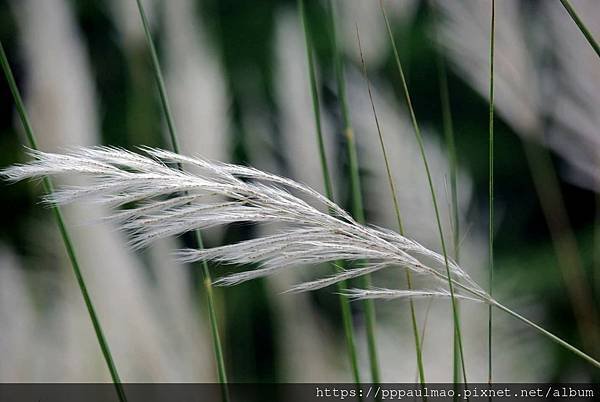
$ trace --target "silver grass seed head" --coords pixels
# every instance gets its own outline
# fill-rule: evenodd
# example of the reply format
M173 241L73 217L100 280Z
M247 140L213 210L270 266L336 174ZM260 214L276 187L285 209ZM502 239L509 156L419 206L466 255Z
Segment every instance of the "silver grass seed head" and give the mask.
M131 208L114 212L107 220L114 222L131 236L131 245L135 248L145 247L156 240L200 229L237 222L262 223L276 223L286 227L281 232L234 244L202 249L183 249L176 254L180 261L191 262L200 260L231 264L258 264L259 268L230 275L216 281L222 285L233 285L252 279L268 276L293 267L345 260L367 262L362 267L296 286L291 291L315 290L341 281L393 266L404 268L433 279L441 286L447 283L444 257L393 231L359 224L340 207L309 187L286 178L270 174L253 168L185 156L154 148L139 148L145 155L113 147L76 148L64 154L29 151L32 162L12 166L0 171L0 176L11 181L61 174L79 174L89 177L88 184L61 188L44 199L48 203L63 204L85 199L98 204L113 206L129 204ZM484 301L490 298L455 262L447 261L453 281L464 291ZM175 165L194 165L194 175L179 169ZM319 211L318 205L327 207L329 214ZM305 201L292 193L302 194Z

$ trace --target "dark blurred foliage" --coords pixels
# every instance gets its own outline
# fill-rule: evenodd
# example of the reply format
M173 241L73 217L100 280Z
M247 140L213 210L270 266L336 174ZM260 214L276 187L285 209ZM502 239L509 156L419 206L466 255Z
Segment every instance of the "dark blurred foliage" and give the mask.
M514 286L514 294L526 294L554 313L543 326L576 345L581 346L572 311L555 260L549 234L524 157L521 140L499 117L496 122L496 206L497 210L496 263L498 275ZM232 160L238 163L250 163L246 139L254 134L244 127L244 115L258 104L271 111L269 123L277 145L278 122L273 80L273 40L276 12L281 7L297 7L293 0L277 1L206 0L197 2L197 15L209 29L211 40L218 50L232 98L230 113L234 155ZM102 133L105 143L127 147L139 144L168 147L161 134L163 126L161 108L156 95L156 89L147 48L138 48L134 54L123 53L106 1L72 1L88 50L99 99ZM278 377L275 317L271 307L271 298L280 296L267 293L263 280L218 292L225 308L227 335L225 347L232 381L276 381ZM449 68L449 84L459 163L470 175L474 186L474 196L470 211L470 219L484 222L487 218L487 156L488 104ZM442 133L436 52L428 31L433 18L429 9L423 1L409 26L394 24L395 33L408 76L410 89L419 120ZM34 191L25 183L0 189L0 240L9 243L23 254L29 217L40 213ZM593 244L592 232L596 213L595 194L561 181L561 190L565 198L571 220L578 237L587 272L591 273ZM0 167L23 160L19 124L14 113L12 99L4 80L0 78ZM332 79L331 51L323 2L307 1L310 25L322 75ZM7 51L19 84L26 73L19 54L17 28L7 0L0 0L0 38ZM390 47L385 63L370 68L370 74L390 84L402 103L401 89ZM313 294L313 301L334 321L338 321L336 296L324 291ZM587 371L586 363L570 357L563 349L556 347L555 379L570 365ZM338 106L334 88L324 85L321 90L326 107L335 113ZM227 241L252 237L252 228L235 226L228 230ZM160 51L160 18L154 33ZM279 155L277 160L285 172L285 160ZM555 160L560 171L561 161Z

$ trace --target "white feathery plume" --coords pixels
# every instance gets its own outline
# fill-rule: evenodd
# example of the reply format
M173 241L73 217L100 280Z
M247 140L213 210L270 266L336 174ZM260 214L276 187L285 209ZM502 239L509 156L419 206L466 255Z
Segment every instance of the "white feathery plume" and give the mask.
M428 298L435 297L448 298L452 297L449 291L444 289L436 290L403 290L380 288L376 288L372 289L350 289L344 293L354 300L373 299L377 299L388 300L408 298L414 299L421 298ZM457 298L462 299L480 302L481 300L462 295L457 295Z
M177 255L181 261L190 262L201 260L241 264L260 263L260 268L226 276L216 282L230 285L273 274L289 267L318 264L338 260L365 260L380 264L371 267L401 266L444 283L447 279L442 256L395 232L359 224L341 208L310 188L288 179L251 168L178 155L164 150L144 148L147 156L111 147L80 148L64 155L32 151L33 162L7 168L0 173L5 178L11 181L57 174L82 174L89 178L90 184L59 189L46 200L63 205L84 198L100 204L116 205L145 201L141 206L134 206L126 222L118 214L116 219L123 229L131 233L133 247L143 247L156 240L192 230L237 222L274 223L285 225L286 229L279 233L235 244L199 250L195 249L180 250ZM458 289L487 302L490 298L459 266L451 261L449 269ZM168 166L168 162L190 164L197 168L197 176ZM226 197L228 201L212 202L205 197L215 195ZM329 209L330 214L320 211L310 204L323 205ZM299 193L310 199L310 203L295 196L290 191ZM163 196L173 197L164 203ZM148 208L153 202L157 208ZM424 263L422 259L427 259L431 264ZM180 200L182 192L187 194Z
M233 222L264 222L280 224L286 228L281 232L231 245L199 250L180 250L179 257L186 261L205 259L226 263L261 263L261 268L224 277L221 283L233 284L268 275L296 265L310 265L328 261L345 260L369 261L371 271L394 266L404 267L424 276L436 285L437 290L415 288L415 292L380 289L353 290L348 294L357 298L365 297L381 299L398 298L446 297L449 293L445 288L447 281L442 256L401 235L387 230L358 224L343 210L310 188L291 180L246 167L181 156L167 151L145 148L149 157L114 148L80 148L67 154L32 152L34 160L28 164L12 166L0 172L1 176L12 181L55 174L76 173L88 176L89 185L60 189L51 199L60 202L70 202L80 199L89 199L101 204L119 202L125 197L130 202L146 201L141 207L133 206L127 230L133 230L133 242L138 245L200 227ZM450 267L456 296L493 305L526 322L531 323L490 298L459 266L451 262ZM162 202L164 196L185 198L185 203L162 207L162 203L149 214L147 207L153 203ZM213 211L214 203L203 201L205 194L225 196L228 200L219 212ZM199 170L197 176L166 165L175 162L194 164ZM331 215L314 208L311 204L323 204L331 211ZM305 201L293 195L291 191L303 194L310 201ZM337 279L343 280L348 274L344 270ZM160 220L159 231L151 220ZM563 346L574 349L554 337ZM189 196L198 197L190 201ZM549 336L543 329L535 327Z

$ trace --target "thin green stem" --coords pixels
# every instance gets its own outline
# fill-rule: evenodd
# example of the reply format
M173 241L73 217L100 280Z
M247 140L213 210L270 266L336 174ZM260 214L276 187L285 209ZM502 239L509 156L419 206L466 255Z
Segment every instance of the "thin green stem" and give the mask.
M600 58L600 46L584 23L581 19L577 13L569 0L560 0L562 4L566 10L587 40L594 50Z
M472 294L476 299L496 307L530 326L561 346L582 358L596 367L600 369L600 362L557 336L505 306L484 293L475 290L456 281L456 286L468 293Z
M412 124L419 149L420 154L423 161L427 177L428 185L431 193L434 210L444 259L452 305L452 314L454 323L454 327L458 340L458 350L460 357L462 366L464 382L466 383L467 381L461 332L456 299L454 293L454 287L449 265L447 250L444 237L439 208L431 174L429 165L425 151L422 135L418 124L402 66L387 14L382 0L380 0L380 6L385 22L388 34L391 41L395 59L400 76L404 95L410 114Z
M460 260L460 224L458 204L458 188L457 179L458 163L450 102L446 64L443 52L438 51L436 59L438 72L443 129L448 150L450 175L452 220L453 224L453 239L454 257L457 264ZM454 353L453 370L455 384L460 383L460 361L457 353ZM454 350L458 350L458 340L454 332ZM436 18L436 27L439 23ZM457 301L458 308L461 304Z
M600 362L560 338L524 317L501 304L495 301L491 301L491 304L496 307L514 317L525 323L538 331L556 343L582 358L596 367L600 369Z
M315 71L312 45L307 20L306 10L303 0L298 0L298 6L301 23L304 33L309 80L314 115L317 140L321 167L326 195L329 199L333 200L333 187L330 172L328 166L321 124L321 119L317 83ZM355 383L360 383L360 375L354 337L354 331L349 301L343 294L347 288L345 280L338 283L339 299L347 347L347 351ZM379 382L379 374L375 351L375 343L370 330L374 323L374 319L369 319L374 317L373 302L370 307L366 303L367 331L369 346L369 354L371 358L371 369L373 382Z
M383 132L380 124L373 99L371 85L368 76L367 66L363 54L358 27L356 25L356 31L357 39L363 72L366 81L370 103L372 108L373 114L377 129L379 141L383 156L389 185L391 193L399 234L404 235L404 231L395 184L389 161L389 159L383 136ZM415 310L413 300L409 300L409 305L410 309L413 333L415 344L418 371L421 384L425 385L425 379L424 368L422 358L422 351ZM412 279L408 270L406 270L406 279L408 289L412 289Z
M450 100L446 64L445 58L441 52L438 52L437 61L440 90L440 99L442 114L443 129L449 156L450 177L452 218L453 226L453 238L454 258L456 262L460 262L460 224L458 202L458 185L457 181L458 173L458 161L456 149L456 145Z
M490 297L493 297L493 281L494 259L494 61L495 39L495 0L491 1L491 24L490 47L490 67L489 90L489 184L489 203L488 207L489 211L489 220L488 224L489 228L488 237L489 261L489 291ZM488 311L488 383L492 384L492 308L490 304Z
M342 119L344 135L346 140L349 162L350 181L352 198L352 211L354 216L360 224L365 222L362 193L356 144L348 107L343 67L337 39L336 18L336 12L334 4L334 0L328 0L328 14L330 26L330 32L335 73Z
M122 402L126 402L126 396L114 361L93 303L89 294L72 241L64 220L60 207L53 205L52 210L58 225L59 231L64 243L66 251L83 298L101 350L109 371L119 399ZM15 80L7 57L1 42L0 43L0 63L14 99L15 105L26 134L29 145L33 150L38 150L37 141L20 93ZM48 177L44 177L43 182L44 191L50 195L53 191L53 185L51 181Z
M224 402L229 401L229 391L227 385L227 378L222 347L219 332L214 300L212 285L212 281L208 265L206 261L202 261L203 285L205 290L211 330L211 334L217 369L218 379L221 386L222 398ZM141 0L136 0L147 42L151 55L154 73L158 88L160 100L164 113L173 150L177 153L180 153L176 128L171 110L157 53L150 30L149 25ZM202 237L200 230L194 230L195 240L199 249L204 249ZM183 171L182 167L179 163L178 168Z

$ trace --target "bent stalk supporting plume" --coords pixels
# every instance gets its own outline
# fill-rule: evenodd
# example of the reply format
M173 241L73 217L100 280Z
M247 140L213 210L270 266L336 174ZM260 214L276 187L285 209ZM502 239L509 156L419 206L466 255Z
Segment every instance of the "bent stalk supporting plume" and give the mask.
M260 263L260 268L223 277L217 283L231 285L266 276L288 269L340 260L365 261L363 270L343 271L327 281L326 285L346 279L353 274L360 275L386 268L405 269L429 279L436 289L392 290L372 289L350 290L348 294L360 298L420 297L445 296L450 294L448 273L452 278L455 296L490 304L520 320L600 369L600 362L494 300L457 264L426 248L414 241L390 230L359 224L344 210L314 190L297 182L252 168L189 157L158 149L143 148L147 156L111 147L79 148L65 155L31 150L32 162L0 170L0 176L10 181L60 174L79 174L89 177L89 184L83 186L63 187L45 198L46 203L61 204L85 200L114 207L135 204L129 208L107 217L131 235L131 244L138 248L164 237L182 234L189 231L236 222L275 223L285 228L278 233L234 244L204 249L186 249L177 251L179 259L187 262L212 260L216 262L240 264ZM193 165L199 173L193 174L168 166L172 164ZM309 290L320 287L304 285L295 290ZM319 211L318 206L328 209L331 214Z

